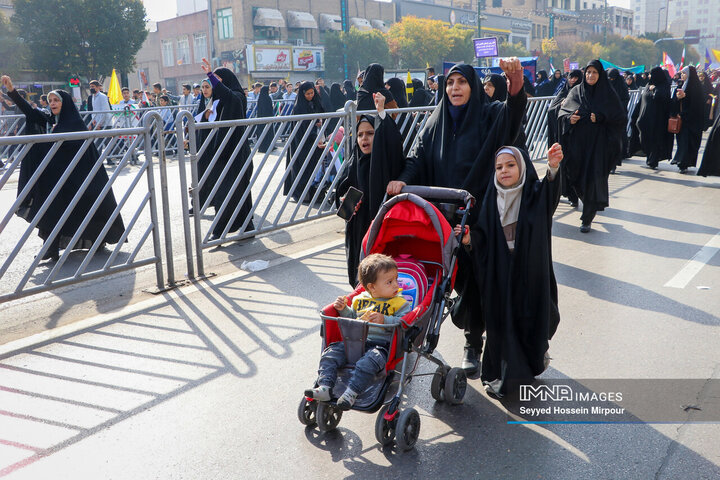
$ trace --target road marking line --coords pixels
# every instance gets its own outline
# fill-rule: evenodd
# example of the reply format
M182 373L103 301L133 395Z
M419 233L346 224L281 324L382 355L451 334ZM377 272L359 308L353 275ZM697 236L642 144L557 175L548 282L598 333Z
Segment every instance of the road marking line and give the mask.
M665 287L680 288L685 288L694 277L712 258L720 249L720 232L708 241L698 252L675 276L664 285Z

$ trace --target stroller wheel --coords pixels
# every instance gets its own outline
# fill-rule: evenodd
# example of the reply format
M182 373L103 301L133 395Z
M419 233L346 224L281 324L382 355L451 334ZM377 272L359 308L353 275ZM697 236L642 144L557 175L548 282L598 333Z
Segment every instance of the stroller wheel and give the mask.
M455 367L450 369L445 380L444 391L444 397L445 401L451 404L460 404L464 397L467 387L467 379L465 371L461 368Z
M317 424L316 412L317 406L317 402L310 402L303 396L298 408L298 417L301 423L304 425L312 427Z
M444 401L443 391L447 375L450 369L448 366L439 366L436 370L432 380L431 387L431 392L432 398L438 401Z
M316 419L320 432L328 432L334 430L341 420L343 412L341 409L326 403L317 403L316 414Z
M395 437L395 429L396 419L388 421L384 417L388 409L387 405L382 408L378 414L375 425L375 430L376 440L384 447L392 444Z
M420 417L418 413L413 407L402 411L399 416L397 424L396 438L396 442L399 448L403 451L407 451L413 448L419 436L420 426Z

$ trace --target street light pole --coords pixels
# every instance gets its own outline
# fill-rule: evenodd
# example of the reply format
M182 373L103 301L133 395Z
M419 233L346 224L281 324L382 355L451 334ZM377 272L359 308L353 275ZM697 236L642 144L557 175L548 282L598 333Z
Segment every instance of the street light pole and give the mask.
M663 10L666 10L666 7L661 7L658 12L657 29L658 35L660 32L659 27L660 23L661 13Z
M484 6L485 0L477 0L477 38L482 38L481 28L482 16L482 11ZM478 57L477 60L477 66L480 67L482 59Z

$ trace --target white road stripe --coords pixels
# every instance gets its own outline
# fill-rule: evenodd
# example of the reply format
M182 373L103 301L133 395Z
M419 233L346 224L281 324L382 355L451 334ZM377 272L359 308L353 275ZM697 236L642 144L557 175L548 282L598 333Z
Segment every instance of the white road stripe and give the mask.
M720 233L718 233L704 246L697 253L675 276L664 285L665 287L680 288L684 288L702 268L706 264L710 261L715 254L720 250Z

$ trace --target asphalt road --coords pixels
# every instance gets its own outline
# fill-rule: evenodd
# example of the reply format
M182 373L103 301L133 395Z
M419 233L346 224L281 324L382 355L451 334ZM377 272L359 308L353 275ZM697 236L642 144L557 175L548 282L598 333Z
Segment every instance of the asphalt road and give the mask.
M470 378L463 404L453 407L430 398L430 376L417 376L408 386L405 407L416 407L421 417L419 443L408 453L378 446L374 434L375 415L347 412L336 431L325 434L299 424L296 412L303 390L314 382L320 348L318 309L347 291L341 222L331 219L213 251L215 277L155 297L136 292L121 304L82 302L84 315L34 301L12 307L12 317L56 315L55 329L0 346L0 476L16 479L58 478L151 479L305 478L720 479L720 413L714 421L696 422L700 415L720 411L720 393L714 389L720 377L720 254L720 180L681 175L665 163L657 172L643 169L641 160L629 160L611 179L611 207L598 215L589 234L579 233L580 212L561 202L555 216L553 250L562 320L550 348L553 363L543 376L581 385L588 379L604 379L610 389L628 380L657 379L658 390L652 400L680 419L670 423L599 424L511 424L503 403L486 395L478 377ZM437 352L449 365L458 365L462 355L462 334L449 321L443 328ZM242 260L269 259L269 268L255 273L238 269ZM85 294L115 296L107 285L99 284ZM699 380L670 388L661 379ZM434 367L421 359L417 372L432 372ZM632 418L642 418L644 405L638 405Z

